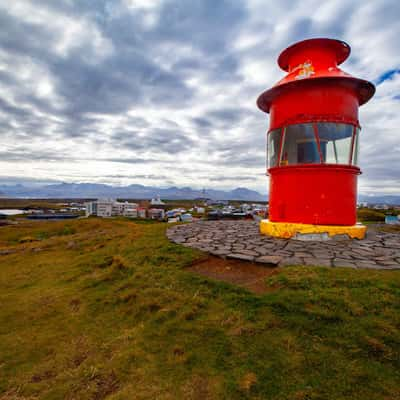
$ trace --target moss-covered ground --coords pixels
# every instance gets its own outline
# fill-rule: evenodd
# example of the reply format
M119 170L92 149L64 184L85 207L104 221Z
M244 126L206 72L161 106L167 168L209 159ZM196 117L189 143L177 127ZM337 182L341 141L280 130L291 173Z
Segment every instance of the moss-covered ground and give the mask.
M400 272L341 269L290 267L266 279L273 289L258 296L241 288L195 275L184 268L205 255L169 242L165 236L166 224L136 224L132 221L89 219L63 222L28 222L0 228L0 399L268 399L313 399L332 400L343 399L388 400L400 399Z

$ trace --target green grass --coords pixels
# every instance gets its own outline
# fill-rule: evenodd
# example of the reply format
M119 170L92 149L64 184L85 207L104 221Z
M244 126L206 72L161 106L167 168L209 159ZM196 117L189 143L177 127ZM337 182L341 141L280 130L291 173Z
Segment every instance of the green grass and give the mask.
M168 242L165 236L166 224L138 224L124 220L87 219L64 222L27 222L21 225L0 228L0 250L8 249L11 253L0 257L0 399L296 399L352 399L400 399L400 273L395 271L378 271L295 267L287 268L267 280L273 290L259 297L243 289L197 276L184 269L203 254ZM20 240L30 236L34 241Z

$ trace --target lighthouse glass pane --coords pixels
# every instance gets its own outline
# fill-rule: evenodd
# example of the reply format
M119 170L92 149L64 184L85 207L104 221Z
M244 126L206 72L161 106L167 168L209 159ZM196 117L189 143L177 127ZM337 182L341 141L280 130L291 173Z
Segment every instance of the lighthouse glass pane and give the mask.
M356 132L355 134L353 151L352 164L357 166L358 164L358 157L359 139L360 129L358 128L356 128Z
M287 126L281 155L280 166L300 164L320 163L320 157L312 123L311 124L298 124Z
M319 139L320 143L323 162L331 164L349 164L353 131L353 125L338 123L317 123Z
M268 138L268 155L269 167L273 167L277 165L280 145L281 133L281 129L277 129L270 132L269 131Z

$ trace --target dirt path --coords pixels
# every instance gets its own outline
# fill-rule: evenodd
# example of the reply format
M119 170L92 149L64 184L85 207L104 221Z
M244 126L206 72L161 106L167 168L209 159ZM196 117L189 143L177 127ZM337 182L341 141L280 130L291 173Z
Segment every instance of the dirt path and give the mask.
M256 294L260 294L276 289L270 287L265 284L265 278L277 274L278 270L275 268L270 268L253 263L231 259L224 259L214 256L210 256L207 258L196 262L188 268L192 272L218 280L230 283L243 287Z

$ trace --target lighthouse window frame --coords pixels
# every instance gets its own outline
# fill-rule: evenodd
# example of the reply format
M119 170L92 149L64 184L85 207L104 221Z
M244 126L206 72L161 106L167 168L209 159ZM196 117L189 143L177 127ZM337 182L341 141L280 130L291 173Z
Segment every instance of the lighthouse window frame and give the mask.
M315 128L312 123L306 123L302 124L296 124L285 126L285 133L282 137L279 166L297 165L306 164L317 164L321 163L320 147L318 141L318 137Z
M358 166L359 148L359 137L361 129L360 127L354 127L353 139L352 150L352 155L351 164L355 166Z
M358 139L360 128L357 126L340 122L329 122L323 121L289 125L269 131L267 137L267 167L283 167L293 165L320 164L347 165L358 165Z
M277 166L281 150L282 137L284 128L279 128L268 132L267 143L267 164L269 168Z
M318 134L319 139L321 146L321 162L325 164L350 165L357 165L358 146L357 129L354 125L350 124L331 122L317 122L315 124Z

